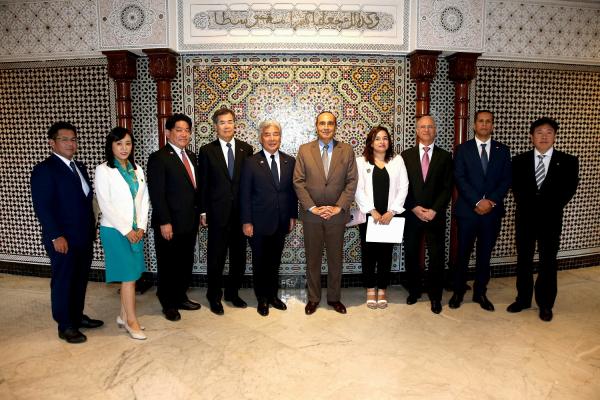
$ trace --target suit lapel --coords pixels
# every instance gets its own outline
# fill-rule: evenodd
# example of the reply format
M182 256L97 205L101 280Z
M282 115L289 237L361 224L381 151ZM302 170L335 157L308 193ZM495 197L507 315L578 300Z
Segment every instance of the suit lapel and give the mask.
M333 174L335 170L341 162L342 155L342 151L340 146L339 146L337 141L332 141L334 147L333 148L331 158L329 165L329 169L328 178L333 175Z
M258 167L262 172L265 178L266 179L271 182L271 184L275 187L276 187L273 176L271 172L270 165L271 160L267 158L264 152L264 150L261 150L256 158L257 165ZM281 154L280 156L280 162L281 160Z
M318 167L321 173L322 177L324 181L327 181L320 152L320 149L318 140L315 140L311 146L311 153L313 156L315 163ZM331 167L331 162L330 165Z
M221 169L225 176L229 179L229 173L227 168L227 164L222 149L219 139L216 139L216 140L212 142L213 148L212 146L212 150L217 161L221 168Z
M234 179L239 176L241 169L241 163L243 159L246 152L239 143L241 142L234 138L235 144L234 165ZM251 154L246 154L246 157L251 156Z
M281 188L284 182L291 182L291 178L293 174L293 170L291 168L290 157L280 151L279 156L280 154L280 188Z
M163 149L165 149L167 157L175 164L177 165L180 172L185 178L192 187L194 186L188 174L184 164L180 157L176 152L175 148L170 144L166 144ZM185 150L188 160L192 165L191 159L187 150Z

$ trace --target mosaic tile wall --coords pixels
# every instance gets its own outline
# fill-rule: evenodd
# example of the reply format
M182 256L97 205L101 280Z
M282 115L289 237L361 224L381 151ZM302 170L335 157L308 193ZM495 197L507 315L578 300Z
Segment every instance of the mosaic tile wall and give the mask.
M50 154L46 135L49 125L59 120L71 121L79 130L79 159L86 164L93 179L94 168L103 160L104 137L114 122L114 88L107 75L105 59L38 63L0 64L0 107L2 114L0 121L0 135L4 140L0 141L0 211L0 255L1 259L30 263L48 263L41 241L41 230L32 208L29 184L31 168ZM97 243L94 252L94 266L102 265L102 255L100 247Z
M565 210L562 238L559 257L577 256L598 253L600 249L600 215L592 205L600 203L600 187L597 180L600 175L600 143L598 139L600 132L600 69L596 67L575 67L565 70L565 66L503 62L481 61L478 65L478 74L474 100L475 108L495 111L495 137L509 146L513 156L530 149L529 126L532 121L542 116L554 117L560 125L557 137L556 148L578 156L580 164L580 183L576 194ZM501 234L493 255L496 264L514 262L516 251L514 241L514 202L510 192L507 201L507 214L504 219ZM499 272L508 273L502 267L496 267Z
M402 114L404 98L405 66L403 58L380 57L276 56L241 55L233 57L184 57L184 80L185 106L187 111L194 111L196 149L215 138L211 125L207 122L214 111L224 105L234 109L238 120L236 137L249 142L257 152L260 147L257 138L258 124L265 119L276 119L281 122L283 131L282 150L294 156L300 145L315 139L314 118L322 110L332 110L338 117L339 122L337 138L353 145L355 152L361 155L364 145L364 134L373 126L381 124L392 128L396 142L401 143L404 119ZM303 273L305 260L301 223L293 233L288 236L282 262L282 273L292 274ZM344 253L344 273L354 273L360 266L359 237L357 227L346 230ZM199 271L204 272L206 265L202 263ZM205 252L205 245L201 242L200 251ZM205 260L203 252L199 260ZM322 269L326 270L325 262Z

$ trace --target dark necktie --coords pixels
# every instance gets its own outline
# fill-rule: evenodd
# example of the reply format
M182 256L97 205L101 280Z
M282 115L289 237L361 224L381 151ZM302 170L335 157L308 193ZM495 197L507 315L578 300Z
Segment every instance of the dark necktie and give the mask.
M227 143L226 145L228 148L227 158L228 160L228 166L227 164L229 176L232 180L233 179L234 171L234 157L232 148L231 143Z
M275 157L274 155L270 155L271 161L271 172L273 176L274 181L276 186L279 187L279 175L276 160L275 162Z
M481 162L484 174L486 174L489 161L488 156L486 150L486 145L488 144L481 144Z
M70 166L74 174L80 179L75 163L72 160L70 163Z

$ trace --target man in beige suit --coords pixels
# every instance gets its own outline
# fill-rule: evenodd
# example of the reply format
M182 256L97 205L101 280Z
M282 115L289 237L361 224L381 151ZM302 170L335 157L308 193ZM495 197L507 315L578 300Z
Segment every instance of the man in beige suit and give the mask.
M317 115L316 124L318 139L301 146L298 152L293 178L295 190L300 204L300 218L303 224L306 260L307 265L308 299L305 309L307 315L314 314L321 299L321 268L323 249L325 245L328 260L327 303L340 313L345 314L347 310L340 300L341 276L343 253L343 244L345 225L349 219L349 209L354 197L358 179L356 161L351 145L333 140L337 126L336 118L331 112L325 111Z

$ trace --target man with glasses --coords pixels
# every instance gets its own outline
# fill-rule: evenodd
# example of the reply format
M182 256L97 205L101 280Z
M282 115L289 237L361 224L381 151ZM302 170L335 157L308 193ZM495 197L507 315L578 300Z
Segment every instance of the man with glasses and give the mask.
M164 147L149 156L147 169L148 188L153 210L152 215L158 275L157 295L162 306L162 311L168 321L180 321L181 316L178 310L196 310L200 308L200 304L188 298L186 293L190 284L194 259L194 252L199 226L199 171L195 154L186 149L191 140L192 120L184 114L175 114L166 120L165 126L168 143Z
M91 319L83 313L89 271L93 255L93 242L95 238L95 220L92 203L93 193L90 180L85 165L72 159L77 150L77 141L76 128L68 122L57 122L50 127L47 134L52 153L49 157L34 167L31 177L31 188L34 211L42 227L42 241L50 260L52 272L51 285L51 297L52 315L58 326L58 337L69 343L84 343L88 338L78 329L83 328L96 328L103 325L103 321Z

